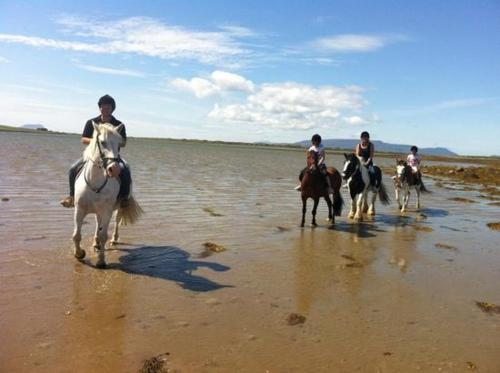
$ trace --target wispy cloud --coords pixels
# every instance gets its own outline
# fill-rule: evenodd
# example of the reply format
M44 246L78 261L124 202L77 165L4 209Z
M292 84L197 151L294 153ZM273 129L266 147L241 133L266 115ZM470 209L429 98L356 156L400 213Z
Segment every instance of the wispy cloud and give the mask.
M232 63L231 59L247 57L252 52L243 46L241 39L253 35L252 30L239 26L226 26L218 31L199 31L173 25L166 24L149 17L137 17L127 18L110 22L102 22L74 17L64 17L57 20L58 24L63 27L63 31L71 40L64 40L31 36L0 33L0 42L22 44L37 47L42 47L102 54L129 53L165 59L189 59L208 64L215 64Z
M117 75L135 77L143 77L146 75L142 72L134 70L122 69L118 69L103 67L84 64L77 64L76 66L85 70L98 73L104 74Z
M498 103L500 100L500 96L493 96L491 97L478 97L458 99L451 100L447 100L435 103L424 106L407 108L395 110L387 111L390 113L400 115L407 115L426 114L449 110L471 107L481 106L494 103Z
M323 52L340 53L348 53L371 52L383 48L389 44L409 39L405 36L401 35L379 35L357 34L340 34L342 35L337 35L318 38L310 43L313 49Z
M8 63L10 62L7 58L0 56L0 63Z

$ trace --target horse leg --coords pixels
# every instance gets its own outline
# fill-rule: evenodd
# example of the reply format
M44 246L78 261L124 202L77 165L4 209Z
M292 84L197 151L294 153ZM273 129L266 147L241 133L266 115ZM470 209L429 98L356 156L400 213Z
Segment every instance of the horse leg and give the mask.
M329 196L330 195L327 195L324 197L328 207L328 217L327 221L330 222L334 223L334 218L332 208L332 202Z
M98 253L98 257L96 265L97 268L106 268L105 255L105 250L106 244L108 237L108 229L109 225L112 215L112 211L109 212L106 212L102 214L96 214L97 226L97 238L99 246Z
M117 245L119 242L119 225L121 218L121 216L120 209L118 209L116 214L114 230L111 241L110 242L111 245Z
M408 206L408 204L410 196L410 192L409 188L405 188L403 202L403 207L401 211L401 212L405 212Z
M417 199L416 204L416 209L419 210L420 208L420 192L421 194L420 188L420 184L415 188L416 192Z
M302 216L301 227L304 227L305 222L305 218L307 202L307 198L302 197L302 206L303 204L302 211Z
M72 238L75 246L74 255L79 260L83 259L86 255L85 250L81 249L80 245L81 239L81 229L83 222L83 220L86 214L82 209L76 206L74 216L74 224L75 226Z
M372 194L372 196L370 206L368 210L368 214L374 216L375 214L375 204L377 196L378 193L373 191ZM366 200L365 203L366 205Z
M352 197L351 198L351 206L350 211L348 215L348 218L353 219L356 213L356 196Z
M313 226L317 226L316 219L317 205L318 207L319 201L319 197L315 197L317 198L314 198L314 204L312 212L313 219L312 220L312 224Z
M363 191L363 192L359 194L357 202L356 211L354 218L355 220L362 221L362 208L367 196L367 192L365 191Z
M395 189L395 197L398 205L398 209L401 210L402 208L402 206L400 200L400 196L399 189L397 186Z
M368 211L368 194L367 194L364 199L363 204L362 213L367 213Z

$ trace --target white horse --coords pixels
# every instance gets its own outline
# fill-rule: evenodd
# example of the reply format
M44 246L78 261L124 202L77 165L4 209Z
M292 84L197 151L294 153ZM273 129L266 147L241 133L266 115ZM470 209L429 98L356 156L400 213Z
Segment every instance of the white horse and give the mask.
M385 187L382 181L382 172L378 166L373 165L373 176L370 175L367 167L363 165L361 159L353 153L351 154L344 154L345 161L342 173L342 177L346 180L351 198L351 208L348 217L360 221L362 220L362 214L367 212L370 215L375 215L375 202L378 195L382 204L386 205L390 203ZM368 206L368 192L372 192L372 196L370 206Z
M75 246L74 256L78 259L83 259L87 253L80 247L81 237L81 229L85 216L90 213L96 213L96 229L94 239L94 247L98 253L97 268L105 268L106 264L104 252L106 243L108 239L108 228L113 212L118 209L116 216L116 223L112 243L116 243L118 239L118 226L120 222L123 224L135 222L143 211L131 195L127 208L121 208L117 198L120 188L119 180L110 176L113 167L119 160L119 147L123 140L119 132L123 123L116 127L107 123L99 125L93 122L94 129L93 138L84 152L85 165L78 176L75 183L75 205L73 242Z
M417 199L415 207L418 211L420 208L420 195L422 191L424 193L429 192L422 183L421 177L419 177L413 172L412 167L407 164L404 160L396 160L396 176L394 180L395 186L395 195L400 211L405 212L408 206L410 195L410 190L415 189ZM403 199L402 204L400 196L402 194Z

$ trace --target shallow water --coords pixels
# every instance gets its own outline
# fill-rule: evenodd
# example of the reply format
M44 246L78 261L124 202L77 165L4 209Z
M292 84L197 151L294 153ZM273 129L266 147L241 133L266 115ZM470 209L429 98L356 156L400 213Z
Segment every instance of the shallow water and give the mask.
M498 220L499 208L478 197L478 192L453 191L427 185L434 192L421 198L426 220L416 222L418 214L412 207L406 215L399 215L394 202L388 207L377 204L377 216L360 224L347 220L349 203L345 189L343 193L346 204L343 214L331 230L326 223L326 204L319 204L319 228L298 228L301 214L300 194L292 190L305 159L302 151L131 138L122 154L132 166L135 195L146 213L138 224L121 228L121 245L107 252L108 270L94 269L95 255L90 249L93 220L89 215L83 228L88 258L83 264L71 257L72 210L59 207L58 202L67 192L67 169L82 150L77 136L0 133L0 197L10 198L0 204L0 330L4 337L0 347L0 372L112 371L137 372L143 360L168 352L167 367L185 372L268 372L353 372L468 371L469 361L481 372L500 371L500 315L484 314L473 301L500 303L500 253L498 247L499 232L490 230L485 223ZM202 244L208 240L225 246L228 251L206 256ZM303 324L291 326L286 322L289 313L300 313L307 318ZM341 168L342 156L328 156L328 164ZM477 200L476 204L462 204L448 198L461 197ZM392 165L394 160L379 158L379 164ZM438 243L454 246L455 250L434 247ZM384 182L393 196L388 177ZM310 201L306 223L310 224Z

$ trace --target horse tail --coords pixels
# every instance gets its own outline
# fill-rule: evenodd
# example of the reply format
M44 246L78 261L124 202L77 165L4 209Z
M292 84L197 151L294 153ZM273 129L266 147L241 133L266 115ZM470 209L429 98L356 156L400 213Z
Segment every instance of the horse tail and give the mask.
M387 205L390 203L390 199L385 187L382 181L381 180L378 192L379 198L382 204Z
M333 211L335 216L341 216L342 210L344 203L339 189L335 189L333 195Z
M144 211L132 195L129 197L126 207L119 207L118 213L121 217L120 221L120 225L125 225L132 224L136 223Z

